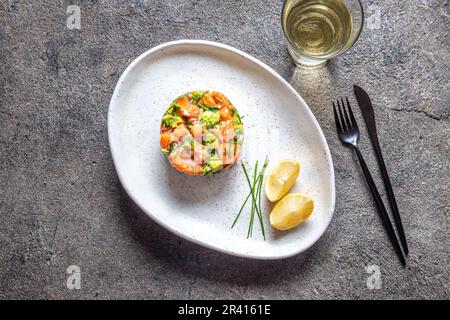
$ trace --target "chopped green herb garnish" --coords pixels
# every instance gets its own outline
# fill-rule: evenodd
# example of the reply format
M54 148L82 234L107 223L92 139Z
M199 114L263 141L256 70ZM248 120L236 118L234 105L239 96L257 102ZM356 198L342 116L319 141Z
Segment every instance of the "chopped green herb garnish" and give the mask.
M167 114L163 116L162 120L162 124L167 127L174 128L176 128L177 127L179 123L183 123L183 119L180 116L176 115Z
M191 95L192 98L191 98L194 103L197 104L198 102L208 91L193 91Z
M253 229L254 221L255 212L259 221L261 230L264 239L265 241L265 231L264 224L261 207L261 201L262 185L264 177L264 174L268 164L268 158L267 155L262 168L258 174L258 162L257 160L254 169L254 173L251 181L246 168L244 162L241 163L247 182L249 186L250 190L243 203L231 227L232 229L238 220L246 204L251 197L252 203L250 213L250 219L247 234L247 238L251 237Z
M215 112L219 110L219 108L214 106L209 106L199 103L197 105L206 111L211 111Z
M172 141L169 146L169 150L168 148L169 153L172 153L173 150L176 145L176 142Z
M241 117L238 112L236 108L233 108L232 115L233 113L233 117L236 117L238 122L236 123L241 124L242 124L242 120L243 116Z

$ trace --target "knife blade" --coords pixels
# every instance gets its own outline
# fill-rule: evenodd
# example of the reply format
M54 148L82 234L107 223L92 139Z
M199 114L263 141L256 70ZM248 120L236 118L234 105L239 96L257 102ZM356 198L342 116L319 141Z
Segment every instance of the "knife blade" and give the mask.
M366 125L371 142L375 152L380 170L382 174L383 182L385 187L397 230L405 255L408 255L409 251L406 238L403 227L397 204L389 177L382 154L377 133L375 117L372 103L368 94L360 87L354 84L354 92Z

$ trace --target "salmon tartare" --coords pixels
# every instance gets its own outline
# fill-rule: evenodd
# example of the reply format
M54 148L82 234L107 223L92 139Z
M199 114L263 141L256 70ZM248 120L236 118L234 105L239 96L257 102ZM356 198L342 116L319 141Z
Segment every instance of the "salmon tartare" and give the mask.
M178 170L189 175L207 175L216 173L233 164L238 160L241 150L244 129L242 121L235 107L224 94L216 91L192 91L181 96L174 100L169 106L162 118L160 132L160 144L162 152L166 155L171 165Z

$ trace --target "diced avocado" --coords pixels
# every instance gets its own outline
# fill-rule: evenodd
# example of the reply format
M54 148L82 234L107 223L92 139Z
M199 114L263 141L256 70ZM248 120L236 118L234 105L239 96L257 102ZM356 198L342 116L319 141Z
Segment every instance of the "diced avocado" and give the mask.
M166 112L165 115L173 115L173 112L179 110L180 108L176 103L172 102Z
M172 128L176 128L178 124L183 122L183 119L179 116L177 115L167 114L163 116L162 121L163 125Z
M240 144L242 144L244 135L243 134L244 130L244 126L241 124L234 124L235 134L236 134L235 139L235 143Z
M203 175L204 176L212 173L212 169L209 165L205 164L202 167L202 171L201 175Z
M207 146L213 145L216 141L217 140L216 136L211 133L208 132L205 137L204 140L204 144Z
M213 160L209 162L209 166L210 166L212 170L217 170L215 169L221 168L222 164L223 163L219 160Z
M204 111L201 116L201 122L205 124L208 128L213 126L218 123L219 123L220 119L220 115L218 112L208 111Z
M221 160L214 154L213 156L211 153L207 160L207 163L209 167L210 167L212 172L216 172L221 170L223 168L223 164Z
M208 92L206 91L194 91L191 93L192 99L195 102L193 103L198 103L198 101Z

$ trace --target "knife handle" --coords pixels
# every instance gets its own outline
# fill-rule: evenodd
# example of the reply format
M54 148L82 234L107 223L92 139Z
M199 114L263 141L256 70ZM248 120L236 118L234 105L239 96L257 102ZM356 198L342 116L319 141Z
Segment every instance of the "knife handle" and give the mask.
M401 249L393 227L381 197L378 191L368 168L358 148L356 146L354 149L358 158L361 167L366 181L372 194L375 203L380 217L389 237L390 240L399 258L402 265L406 267L406 262Z
M373 145L375 150L376 156L378 160L379 166L382 176L383 181L387 194L390 206L393 214L394 220L405 255L408 255L409 251L402 223L397 204L391 183L389 177L385 164L378 142L373 141Z

